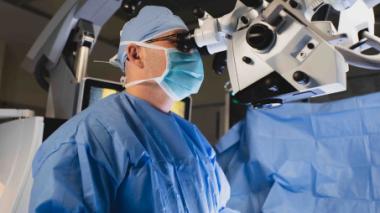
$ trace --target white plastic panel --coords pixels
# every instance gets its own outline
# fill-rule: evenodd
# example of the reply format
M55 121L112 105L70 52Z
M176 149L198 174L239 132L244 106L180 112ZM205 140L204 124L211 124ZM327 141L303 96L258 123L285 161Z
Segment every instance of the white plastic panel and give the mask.
M0 183L3 187L3 191L0 195L0 212L4 213L13 212L26 212L29 201L32 180L31 173L32 161L36 151L42 142L44 124L42 117L33 117L31 118L15 120L0 124Z

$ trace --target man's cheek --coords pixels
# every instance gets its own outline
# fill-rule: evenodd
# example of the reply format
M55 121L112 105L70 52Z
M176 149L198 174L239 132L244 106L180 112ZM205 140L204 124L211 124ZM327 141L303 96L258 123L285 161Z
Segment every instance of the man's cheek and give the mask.
M156 55L153 60L155 62L154 65L153 69L155 69L158 75L160 75L164 72L166 65L166 58L165 53L159 52L161 53L156 54Z

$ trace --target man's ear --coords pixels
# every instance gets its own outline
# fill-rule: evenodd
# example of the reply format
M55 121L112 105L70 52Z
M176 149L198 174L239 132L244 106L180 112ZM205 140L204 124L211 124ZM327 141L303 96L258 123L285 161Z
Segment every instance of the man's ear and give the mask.
M128 63L131 63L138 67L142 69L144 68L144 64L142 60L141 61L142 48L134 44L131 44L127 46L126 51L127 55L127 59Z

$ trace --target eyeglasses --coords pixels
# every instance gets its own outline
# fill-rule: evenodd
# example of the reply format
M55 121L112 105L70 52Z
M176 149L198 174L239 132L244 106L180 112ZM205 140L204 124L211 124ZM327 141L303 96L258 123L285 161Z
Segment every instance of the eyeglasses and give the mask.
M180 33L176 33L169 35L152 39L145 41L147 43L151 43L159 41L168 41L175 44L176 48L177 49L182 52L187 52L185 53L191 52L194 48L195 50L195 46L189 37L189 33L187 32L184 32Z

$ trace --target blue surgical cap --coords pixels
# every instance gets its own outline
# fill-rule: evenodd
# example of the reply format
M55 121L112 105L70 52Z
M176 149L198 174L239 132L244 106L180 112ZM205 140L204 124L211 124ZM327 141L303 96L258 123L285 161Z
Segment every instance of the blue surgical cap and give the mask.
M172 30L179 29L188 30L188 29L184 22L177 16L172 13L168 8L157 6L146 6L141 9L138 15L130 20L123 26L120 37L120 42L117 57L119 64L121 70L124 71L124 65L126 58L126 54L125 49L127 45L120 44L125 41L145 41L156 37L164 33Z

